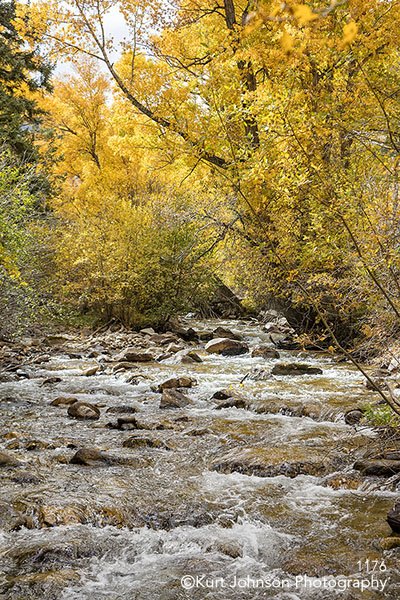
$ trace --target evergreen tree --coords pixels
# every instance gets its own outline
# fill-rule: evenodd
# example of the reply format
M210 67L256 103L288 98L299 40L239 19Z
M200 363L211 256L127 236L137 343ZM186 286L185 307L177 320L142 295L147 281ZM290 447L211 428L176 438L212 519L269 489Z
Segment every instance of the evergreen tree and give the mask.
M40 117L42 113L35 100L35 92L44 89L50 90L49 78L51 73L51 66L37 51L25 48L24 42L17 31L13 23L16 5L15 0L7 1L0 0L0 142L19 155L33 151L32 143L34 131L40 122Z

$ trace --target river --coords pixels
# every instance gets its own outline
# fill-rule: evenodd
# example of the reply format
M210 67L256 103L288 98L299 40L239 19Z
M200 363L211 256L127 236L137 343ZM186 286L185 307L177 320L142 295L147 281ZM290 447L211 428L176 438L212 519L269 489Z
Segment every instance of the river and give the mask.
M371 428L345 425L343 412L377 398L362 385L362 376L352 366L324 353L281 351L278 362L290 361L321 367L323 374L275 377L258 380L244 377L254 368L270 369L278 360L245 355L228 357L205 353L204 345L192 346L204 362L177 365L175 359L139 364L131 382L128 371L113 373L108 365L93 376L81 376L84 370L101 363L101 356L76 358L57 352L47 363L28 366L29 376L0 384L1 450L12 454L23 463L21 467L1 470L0 504L5 515L0 521L0 598L15 600L131 600L220 599L273 598L277 600L383 598L393 600L400 598L399 550L382 553L378 541L391 533L384 518L399 493L373 478L360 479L351 467L376 434ZM194 376L198 383L184 392L195 402L182 409L160 410L160 395L149 386L180 375ZM251 348L270 341L259 325L251 322L190 320L190 325L200 331L222 326L242 335ZM68 418L66 406L48 406L52 399L70 395L100 406L101 418L95 422ZM310 474L263 476L250 474L252 465L277 465L295 462L322 465L322 471ZM130 463L86 467L68 462L80 447L96 448L112 456L130 459ZM135 417L149 429L121 430L104 426L124 415L112 412L121 405L136 406ZM247 407L217 409L213 394L223 388L232 388L249 400ZM122 442L135 436L155 440L154 446L124 447ZM11 511L28 516L28 526L9 527ZM48 377L60 377L59 382L42 385ZM232 466L242 460L249 469Z

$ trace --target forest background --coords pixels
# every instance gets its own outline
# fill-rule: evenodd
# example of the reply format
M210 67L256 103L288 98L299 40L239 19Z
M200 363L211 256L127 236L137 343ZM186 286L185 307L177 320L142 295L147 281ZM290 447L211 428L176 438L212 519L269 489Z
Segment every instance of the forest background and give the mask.
M352 0L296 2L213 0L148 1L117 0L75 0L20 3L0 1L0 277L1 335L11 337L36 324L53 323L77 326L117 320L129 327L164 326L172 315L205 307L221 279L242 295L249 311L273 306L283 311L300 336L305 333L322 347L339 347L362 358L381 352L400 331L399 159L400 141L399 2L388 0ZM124 24L124 40L108 35L108 15L118 9ZM55 76L53 68L59 58L70 62L70 74Z

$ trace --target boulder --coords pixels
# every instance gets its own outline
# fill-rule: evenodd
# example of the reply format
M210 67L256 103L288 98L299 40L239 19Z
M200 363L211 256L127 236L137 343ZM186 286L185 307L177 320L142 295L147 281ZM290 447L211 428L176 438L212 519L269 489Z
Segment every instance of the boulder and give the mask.
M368 476L375 476L390 477L395 474L400 473L400 460L382 459L368 459L364 460L360 460L355 462L353 466L354 469L360 471L363 475Z
M185 376L181 376L176 378L172 378L165 381L158 386L157 391L161 393L166 389L181 388L190 388L197 383L195 379L191 377Z
M265 464L262 459L258 464L257 460L248 461L244 456L244 461L239 457L237 460L233 459L223 460L213 465L212 470L217 472L228 473L238 472L245 475L254 475L260 477L275 477L281 475L291 478L294 478L302 474L316 476L321 476L326 474L326 465L322 462L304 461L286 462L275 464Z
M171 450L171 447L166 444L160 440L148 437L140 437L134 436L127 439L123 442L123 447L130 448L148 447L149 448L158 448Z
M213 332L213 338L217 339L224 338L232 339L235 340L240 341L244 338L239 334L234 333L229 329L218 326Z
M168 326L171 332L181 338L185 341L198 341L198 336L196 332L192 327L186 328L179 323L177 319L169 319Z
M69 463L73 464L91 466L101 464L105 464L109 465L112 464L113 460L110 456L96 449L84 448L80 448L74 455L71 459Z
M309 365L305 364L297 363L279 363L273 367L272 372L271 370L272 375L284 376L288 375L292 376L305 375L315 375L324 373L319 367L313 367Z
M247 408L247 402L244 398L240 397L230 397L220 402L216 407L217 410L228 408Z
M353 409L351 410L346 412L344 416L345 423L349 425L358 425L364 416L364 415L363 411L359 409Z
M263 381L271 379L271 372L265 369L259 368L253 368L248 375L248 379L255 381Z
M21 465L21 462L19 461L13 456L3 452L0 452L0 467L16 467Z
M59 397L50 402L50 406L68 406L78 401L79 400L75 397Z
M245 354L249 351L249 347L245 343L227 338L217 338L212 340L206 344L205 349L209 353L213 353L220 354L224 356L232 356Z
M217 391L213 394L212 399L219 400L224 400L230 398L234 395L233 391L230 389L222 389Z
M148 352L143 351L136 349L138 348L130 347L120 353L116 358L117 361L122 362L150 362L154 360L153 355Z
M99 368L99 366L94 366L84 371L83 374L85 376L92 376L96 374Z
M151 336L157 333L155 331L152 327L148 327L150 328L145 328L141 330L140 329L140 334L145 335Z
M387 521L390 526L394 532L399 533L400 533L400 502L398 502L392 507L394 508L390 509L387 515Z
M199 363L203 362L196 352L192 351L183 350L176 353L174 359L174 363L187 364Z
M252 357L259 357L268 359L269 358L279 359L280 355L278 351L270 346L265 345L261 345L255 348L254 348L251 354Z
M100 410L95 406L89 403L81 401L77 401L69 406L68 411L68 415L75 418L80 419L88 419L95 420L99 419L100 415Z
M175 389L165 389L162 393L160 404L160 409L165 409L182 408L186 406L194 404L193 400L192 400L181 392Z
M137 412L137 410L134 406L124 405L119 405L121 406L117 406L109 407L106 412L107 413L112 413L117 414L130 413L132 414Z

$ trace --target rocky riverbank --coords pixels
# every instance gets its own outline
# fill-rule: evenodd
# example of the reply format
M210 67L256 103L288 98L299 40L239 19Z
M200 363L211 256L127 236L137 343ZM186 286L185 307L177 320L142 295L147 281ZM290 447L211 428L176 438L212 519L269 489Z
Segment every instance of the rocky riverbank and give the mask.
M88 335L58 335L26 339L20 344L1 345L0 399L1 423L0 475L2 482L0 521L4 572L0 590L3 598L103 598L99 568L108 570L108 595L114 598L151 598L149 573L154 576L169 565L170 574L157 586L157 598L177 598L179 578L189 568L261 572L279 569L289 577L304 573L315 576L350 576L359 559L385 558L392 580L391 593L399 583L393 570L400 547L399 526L400 438L395 430L368 427L361 407L377 398L354 368L327 354L296 349L291 330L278 314L266 323L214 321L171 322L170 330L159 334L150 328L134 334L121 328ZM146 590L135 587L135 596L121 587L120 569L130 583L140 581ZM136 566L121 551L129 542ZM142 571L147 559L156 570Z

